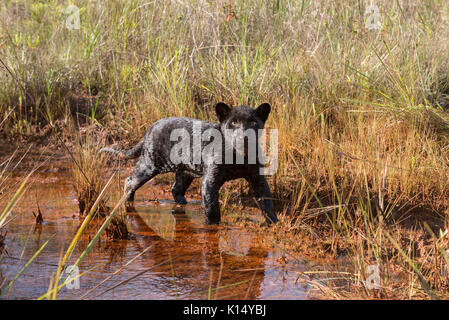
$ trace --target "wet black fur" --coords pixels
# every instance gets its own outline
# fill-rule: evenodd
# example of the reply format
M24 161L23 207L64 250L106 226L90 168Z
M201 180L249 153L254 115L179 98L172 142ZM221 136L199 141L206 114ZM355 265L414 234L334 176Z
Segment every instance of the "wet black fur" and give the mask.
M209 128L214 128L223 133L223 129L232 129L234 124L238 123L244 128L263 129L271 109L267 102L255 109L245 106L239 106L232 108L223 103L218 103L215 108L220 123L212 123L200 120L182 117L165 118L154 123L147 131L143 139L132 149L125 151L121 151L110 148L103 148L100 152L109 152L127 157L140 157L131 176L126 179L124 192L128 202L132 204L136 190L158 174L170 172L176 172L176 180L172 188L172 192L175 202L181 204L186 204L185 193L194 178L202 178L202 200L208 224L218 224L220 220L219 199L219 190L226 181L242 178L246 179L255 195L268 223L277 222L269 187L265 178L260 172L261 165L258 161L254 164L229 164L217 164L204 158L200 164L174 164L170 159L170 150L178 141L170 141L170 135L173 129L185 128L192 137L193 123L200 123L202 132ZM208 143L203 141L202 147Z

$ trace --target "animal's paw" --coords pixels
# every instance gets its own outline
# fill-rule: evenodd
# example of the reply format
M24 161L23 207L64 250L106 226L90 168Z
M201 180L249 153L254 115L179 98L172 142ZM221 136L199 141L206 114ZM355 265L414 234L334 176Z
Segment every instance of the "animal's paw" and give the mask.
M206 218L206 224L209 225L218 225L220 224L220 220L219 218L217 219Z
M176 196L175 198L174 196L174 200L176 204L183 204L181 205L187 204L187 201L184 196Z
M127 212L136 212L136 208L135 210L134 203L132 202L126 202L125 204L125 208Z

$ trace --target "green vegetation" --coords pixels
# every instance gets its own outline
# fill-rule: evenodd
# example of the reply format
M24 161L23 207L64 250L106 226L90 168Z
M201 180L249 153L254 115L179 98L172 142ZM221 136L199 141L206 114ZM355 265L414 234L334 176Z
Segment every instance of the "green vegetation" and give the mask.
M276 227L261 230L277 241L287 243L294 254L348 256L359 282L366 280L366 266L378 263L382 271L381 297L394 298L447 297L447 224L449 185L449 116L443 109L449 102L449 3L443 1L375 0L380 12L381 30L367 30L365 4L354 0L342 2L314 1L206 1L72 1L80 10L80 27L72 30L66 28L66 1L46 0L35 1L7 0L0 5L0 120L4 134L25 136L62 131L68 136L76 137L80 129L105 132L111 141L137 141L152 122L163 117L178 115L214 120L213 106L217 102L254 105L267 101L274 107L267 126L279 130L279 171L270 181L282 218ZM372 297L373 292L355 284L344 291L326 291L331 298ZM89 208L97 197L88 194ZM306 252L298 243L311 244ZM79 182L83 181L82 173L75 171Z

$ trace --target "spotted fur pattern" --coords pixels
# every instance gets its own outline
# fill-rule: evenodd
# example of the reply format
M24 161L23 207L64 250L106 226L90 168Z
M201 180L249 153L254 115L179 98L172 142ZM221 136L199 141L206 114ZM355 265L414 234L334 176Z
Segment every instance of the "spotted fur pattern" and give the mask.
M109 152L124 157L140 157L131 176L126 179L124 192L128 203L132 204L136 190L158 174L172 172L176 173L175 182L171 189L175 202L179 204L186 204L185 193L194 178L202 178L202 202L208 224L218 224L220 220L219 199L219 190L226 181L242 178L247 180L256 197L268 223L277 222L269 187L264 176L260 174L261 163L250 164L246 161L242 164L233 164L217 163L212 159L213 155L207 153L199 163L173 163L170 156L171 150L178 141L171 141L170 137L173 130L184 128L190 135L190 159L193 159L195 151L193 147L194 128L201 127L201 133L210 128L216 129L223 133L223 152L225 152L225 140L231 138L225 134L227 128L235 131L249 129L263 129L266 120L270 112L270 105L266 103L255 109L245 106L240 106L232 108L223 103L218 103L215 108L220 123L212 123L196 119L181 117L175 117L162 119L153 124L147 131L143 139L133 148L126 151L122 151L110 148L104 148L99 152ZM202 141L201 149L210 142ZM237 150L232 150L234 158Z

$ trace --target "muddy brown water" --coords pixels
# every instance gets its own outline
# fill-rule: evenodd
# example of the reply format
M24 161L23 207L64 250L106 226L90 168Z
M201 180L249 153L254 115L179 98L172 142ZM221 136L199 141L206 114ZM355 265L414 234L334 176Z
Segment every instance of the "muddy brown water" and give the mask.
M62 288L58 294L58 299L279 299L307 299L310 288L303 282L297 281L298 273L310 268L310 262L304 261L281 262L282 252L266 243L262 237L232 224L217 226L204 225L204 218L199 201L193 201L183 208L176 206L172 201L162 199L158 202L146 200L154 196L154 188L160 188L149 183L138 191L136 201L136 211L128 214L126 220L132 236L127 240L113 241L102 239L89 253L79 267L80 273L89 271L80 278L79 288ZM47 292L52 278L56 272L61 253L65 253L80 224L76 197L65 160L47 165L34 174L30 187L14 210L14 219L8 224L6 241L7 253L0 259L0 277L8 284L45 241L50 241L37 258L17 280L8 292L4 292L3 299L35 299ZM77 245L71 258L72 263L79 256L95 233L93 229L86 232ZM32 211L37 212L37 201L44 217L44 225L36 226ZM17 174L10 181L20 182L25 174ZM254 214L254 223L260 223L263 219L260 214ZM144 253L127 266L124 266L146 248ZM3 209L7 199L3 197L0 204ZM102 281L109 277L107 281L97 287Z

